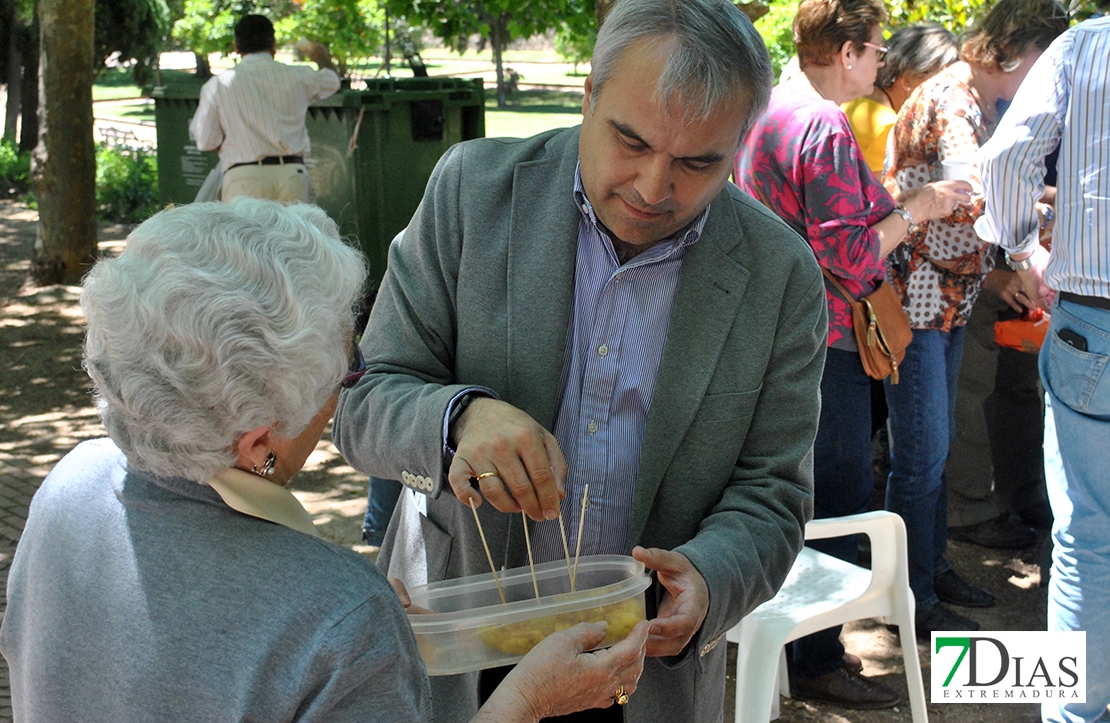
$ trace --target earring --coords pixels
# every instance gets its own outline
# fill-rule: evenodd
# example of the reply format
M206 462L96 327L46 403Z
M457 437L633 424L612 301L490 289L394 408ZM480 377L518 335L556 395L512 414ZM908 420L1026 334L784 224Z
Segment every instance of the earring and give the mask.
M270 450L260 470L257 465L253 466L251 471L255 474L264 477L268 477L273 474L276 461L276 454Z
M852 65L848 65L845 67L849 70L852 69Z

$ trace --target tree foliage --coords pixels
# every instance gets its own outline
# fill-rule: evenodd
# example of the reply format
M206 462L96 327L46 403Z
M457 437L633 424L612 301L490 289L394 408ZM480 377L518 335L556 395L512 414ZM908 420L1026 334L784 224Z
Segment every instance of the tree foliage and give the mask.
M95 7L94 66L98 71L104 67L104 61L114 54L118 54L118 60L123 63L134 61L133 71L137 83L142 86L150 82L159 54L165 47L171 29L170 10L165 0L96 0Z
M323 43L328 47L332 58L341 76L346 76L352 61L375 54L383 43L384 35L384 10L377 0L301 0L298 10L284 17L275 24L278 45L291 44L303 37Z
M512 40L531 37L559 27L571 19L594 15L594 0L386 0L390 11L428 28L448 46L461 53L468 48L473 37L477 37L479 51L488 43L492 52L497 74L498 106L505 106L506 83L502 54Z
M245 14L259 14L268 17L275 24L275 34L278 45L291 44L303 37L326 44L341 75L345 75L351 61L377 53L382 43L384 16L379 0L220 0L184 0L180 16L173 25L172 37L179 46L203 56L213 53L228 55L233 51L234 25Z
M576 12L564 17L556 29L555 42L555 50L565 61L574 64L576 71L578 65L588 63L592 57L598 29L598 19L596 13L597 7L591 12L586 3L582 3L582 7Z

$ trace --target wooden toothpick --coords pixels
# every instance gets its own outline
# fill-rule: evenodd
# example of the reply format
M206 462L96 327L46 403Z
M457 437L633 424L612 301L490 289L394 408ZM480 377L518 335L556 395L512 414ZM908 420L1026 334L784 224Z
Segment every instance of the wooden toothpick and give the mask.
M579 560L582 537L585 513L588 506L588 494L589 484L587 483L584 488L580 516L577 539L576 540L576 551L572 576L571 581L572 592L575 590L578 564Z
M506 601L497 573L482 527L478 514L475 502L473 497L470 497L470 503L485 552L490 566L494 581L500 596L501 601L504 605Z
M569 548L560 506L558 519L568 572L568 581L570 585L571 592L574 592L574 584L571 566L571 561L569 555Z
M528 520L526 515L523 510L521 511L529 563L536 599L540 598L535 571L532 549L530 543L530 537L528 529Z

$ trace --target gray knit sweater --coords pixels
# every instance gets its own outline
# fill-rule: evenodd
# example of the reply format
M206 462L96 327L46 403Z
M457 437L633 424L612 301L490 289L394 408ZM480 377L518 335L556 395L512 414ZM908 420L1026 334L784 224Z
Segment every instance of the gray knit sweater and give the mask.
M37 492L9 575L7 609L0 634L0 650L9 663L14 718L22 723L70 721L424 721L430 719L429 685L402 607L383 576L361 555L285 527L235 512L210 488L184 479L155 478L127 471L125 457L110 440L84 442L61 461Z

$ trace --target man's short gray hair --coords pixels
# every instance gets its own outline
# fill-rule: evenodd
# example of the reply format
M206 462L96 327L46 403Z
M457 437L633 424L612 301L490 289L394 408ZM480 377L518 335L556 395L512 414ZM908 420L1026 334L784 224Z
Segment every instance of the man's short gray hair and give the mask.
M639 41L651 38L674 38L678 42L665 64L655 91L655 99L668 109L677 105L687 120L703 120L719 108L738 101L747 102L744 136L767 107L773 82L773 71L765 44L748 18L728 0L618 0L609 12L599 31L592 62L592 93L599 96L625 51Z
M182 477L201 482L237 461L235 446L242 434L267 424L289 439L302 432L336 388L348 364L355 309L360 300L366 271L362 253L341 241L335 223L318 207L244 198L228 203L197 203L163 210L131 232L121 257L99 261L85 279L81 303L88 319L83 366L94 382L94 396L106 430L134 468L161 476Z

